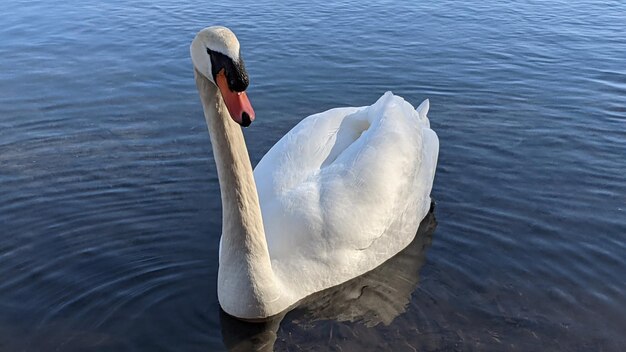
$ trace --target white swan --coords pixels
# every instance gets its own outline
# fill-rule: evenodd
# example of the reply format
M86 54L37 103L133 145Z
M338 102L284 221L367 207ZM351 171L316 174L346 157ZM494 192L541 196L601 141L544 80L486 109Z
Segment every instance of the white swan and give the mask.
M199 32L190 47L195 77L211 139L220 185L223 210L223 222L218 275L218 299L225 312L238 318L250 320L266 318L286 310L308 295L339 284L373 269L407 246L415 236L419 224L428 212L439 147L437 135L431 130L426 115L430 104L427 99L416 110L401 98L387 92L372 106L334 109L305 118L270 149L253 172L240 125L247 126L254 120L254 113L245 93L248 83L238 41L233 33L225 27L209 27Z

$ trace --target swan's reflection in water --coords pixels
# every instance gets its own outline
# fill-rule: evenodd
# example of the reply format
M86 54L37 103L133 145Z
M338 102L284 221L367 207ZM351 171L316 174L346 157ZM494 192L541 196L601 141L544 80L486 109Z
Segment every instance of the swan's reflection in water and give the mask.
M280 314L270 320L260 323L246 323L231 317L222 311L220 316L224 344L230 352L257 351L273 351L280 326L306 326L318 321L332 320L342 322L357 322L368 327L372 327L381 324L388 325L398 316L404 312L419 279L419 270L424 263L425 253L431 242L433 233L437 224L432 209L421 223L414 240L402 251L375 269L343 284L312 295L301 301L299 305L291 311Z

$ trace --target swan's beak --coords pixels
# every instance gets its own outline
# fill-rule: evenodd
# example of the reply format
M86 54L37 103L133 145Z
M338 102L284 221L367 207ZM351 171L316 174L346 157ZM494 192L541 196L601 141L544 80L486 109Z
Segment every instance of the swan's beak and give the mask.
M244 127L248 127L255 118L254 112L250 102L245 92L234 92L229 88L224 70L221 70L216 77L216 82L228 110L233 120Z

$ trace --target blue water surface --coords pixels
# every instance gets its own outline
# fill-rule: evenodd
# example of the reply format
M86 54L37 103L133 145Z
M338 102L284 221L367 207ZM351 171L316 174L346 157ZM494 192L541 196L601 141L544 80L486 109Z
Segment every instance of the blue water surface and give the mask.
M259 349L285 351L533 351L621 351L626 345L626 44L626 4L622 1L558 0L492 1L311 1L277 2L264 0L228 2L126 1L3 1L0 15L0 351L210 351ZM302 117L333 107L369 105L389 89L415 105L429 97L431 124L440 137L441 149L434 190L438 227L420 238L400 263L342 290L359 289L370 315L359 319L333 311L314 302L308 313L292 313L266 326L249 327L221 314L216 295L217 255L221 223L219 189L209 141L187 49L197 30L210 25L227 25L238 35L251 81L249 94L258 118L245 132L253 164ZM365 286L400 292L388 278L404 276L411 285L405 293L386 300L363 294Z

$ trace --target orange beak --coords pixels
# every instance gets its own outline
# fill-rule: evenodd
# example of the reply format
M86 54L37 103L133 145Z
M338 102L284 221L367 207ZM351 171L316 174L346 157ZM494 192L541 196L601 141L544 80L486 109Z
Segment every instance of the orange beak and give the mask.
M233 92L228 86L224 70L221 70L216 77L216 82L226 106L233 120L244 127L248 127L255 118L254 111L248 98L245 92Z

